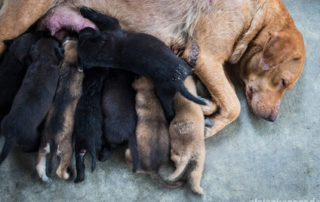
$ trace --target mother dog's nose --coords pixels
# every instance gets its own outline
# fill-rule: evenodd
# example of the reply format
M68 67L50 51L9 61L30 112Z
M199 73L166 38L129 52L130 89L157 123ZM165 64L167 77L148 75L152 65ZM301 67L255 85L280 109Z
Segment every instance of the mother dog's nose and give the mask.
M273 122L277 119L277 115L279 114L275 114L274 113L270 114L268 117L264 118L269 121Z

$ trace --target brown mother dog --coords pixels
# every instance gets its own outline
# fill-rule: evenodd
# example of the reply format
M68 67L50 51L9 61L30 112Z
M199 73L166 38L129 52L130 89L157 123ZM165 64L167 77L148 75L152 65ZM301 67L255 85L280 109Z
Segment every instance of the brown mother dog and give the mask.
M239 75L245 86L248 103L255 114L267 120L274 121L278 114L282 95L295 84L303 69L305 57L305 50L302 36L297 29L290 15L281 0L159 0L67 0L3 0L0 12L0 41L16 37L25 31L51 8L57 5L65 4L72 7L79 8L85 6L117 18L124 28L153 35L161 39L169 46L182 49L189 38L195 39L199 43L200 51L195 71L219 106L219 113L213 119L216 123L206 137L212 136L238 117L240 110L240 103L233 88L224 71L223 64L229 62L239 65ZM4 49L4 45L0 44L0 54Z

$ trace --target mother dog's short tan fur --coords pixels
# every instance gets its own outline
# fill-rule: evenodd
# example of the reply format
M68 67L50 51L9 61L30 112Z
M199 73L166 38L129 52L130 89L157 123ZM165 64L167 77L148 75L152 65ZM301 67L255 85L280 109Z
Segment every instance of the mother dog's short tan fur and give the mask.
M281 0L150 0L21 0L4 0L0 13L0 41L18 36L52 7L66 2L73 7L79 7L86 6L106 14L116 17L126 29L152 34L164 41L167 45L175 47L183 47L190 36L197 41L200 48L200 52L195 71L210 93L220 107L219 113L213 118L215 123L207 137L215 134L238 117L240 110L240 103L231 84L226 75L223 64L227 62L238 64L239 75L245 86L248 103L256 115L274 122L278 114L282 95L295 84L301 73L304 65L305 53L303 38L295 26L293 21ZM4 45L0 44L0 52L4 51Z

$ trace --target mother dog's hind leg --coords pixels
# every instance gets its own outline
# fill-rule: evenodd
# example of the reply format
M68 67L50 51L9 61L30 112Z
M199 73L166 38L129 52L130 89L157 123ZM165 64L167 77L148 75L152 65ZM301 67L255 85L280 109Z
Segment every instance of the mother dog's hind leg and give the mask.
M213 58L212 55L201 51L197 63L197 65L194 70L197 75L206 87L211 95L215 100L220 108L219 112L216 116L211 118L214 123L213 127L208 129L206 133L206 138L211 137L237 118L239 116L241 108L239 100L232 85L227 76L223 66L223 61L220 61Z
M3 52L5 50L5 46L2 41L9 39L12 39L19 36L24 32L43 15L51 8L57 0L4 0L0 12L0 56Z

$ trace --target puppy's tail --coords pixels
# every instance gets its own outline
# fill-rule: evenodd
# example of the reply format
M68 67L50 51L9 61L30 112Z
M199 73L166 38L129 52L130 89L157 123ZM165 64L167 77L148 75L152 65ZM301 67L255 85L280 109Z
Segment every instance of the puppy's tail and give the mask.
M184 182L180 180L181 181L170 181L165 179L157 172L152 172L151 175L151 177L157 181L162 185L168 188L169 188L173 189L181 187L184 183Z
M12 149L15 146L16 142L16 138L6 138L2 151L0 155L0 166L4 160L5 160Z
M53 162L55 158L56 156L57 158L57 145L53 142L55 141L50 141L50 150L49 157L49 161L47 169L49 174L51 175L53 169L52 164L53 166Z
M95 144L91 144L89 145L88 146L89 152L91 156L91 171L93 172L95 170L96 166L96 158L97 160L96 153L96 149Z
M202 100L198 98L191 94L187 88L185 86L182 80L181 82L179 82L178 90L181 94L182 95L186 98L198 104L202 105L206 105L206 103Z
M175 171L170 175L172 176L169 176L170 181L175 181L180 180L180 179L186 171L191 165L189 159L188 161L184 161L180 166L179 164Z
M140 165L139 154L138 150L137 145L136 135L135 134L131 134L129 138L128 147L129 145L131 155L132 157L133 163L132 172L134 172L134 173L138 170Z

